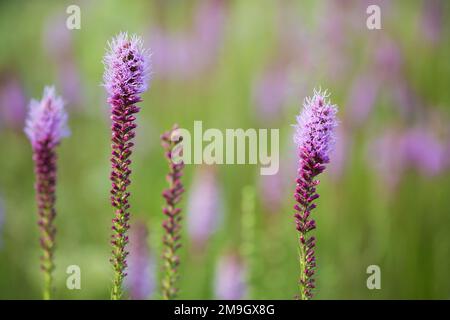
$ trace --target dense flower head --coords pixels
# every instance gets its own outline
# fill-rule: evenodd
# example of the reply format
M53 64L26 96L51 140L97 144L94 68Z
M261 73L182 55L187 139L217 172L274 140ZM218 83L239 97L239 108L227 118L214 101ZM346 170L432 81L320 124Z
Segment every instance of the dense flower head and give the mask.
M119 33L109 44L109 50L104 58L105 71L104 76L104 85L110 97L127 99L131 99L147 90L150 77L150 54L147 50L143 48L143 43L141 38L135 35L130 36L126 33Z
M45 87L42 100L40 101L32 100L29 107L29 114L26 121L25 132L34 147L43 143L48 143L49 148L57 145L63 137L67 136L69 132L67 126L67 114L64 108L64 103L61 97L56 95L54 87Z
M313 157L318 159L320 162L325 163L329 162L329 155L333 148L335 143L334 129L337 125L336 115L337 111L337 107L335 105L331 105L327 99L328 95L326 91L314 90L314 94L312 98L306 98L304 102L304 108L300 115L297 118L296 131L294 135L294 140L298 147L302 152L306 152Z

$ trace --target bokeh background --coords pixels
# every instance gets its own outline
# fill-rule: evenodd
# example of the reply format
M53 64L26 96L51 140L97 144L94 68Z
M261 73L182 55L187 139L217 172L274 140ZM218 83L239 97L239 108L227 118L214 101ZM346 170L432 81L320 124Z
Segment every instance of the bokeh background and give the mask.
M194 120L202 120L204 128L280 128L280 170L277 175L262 177L256 165L186 166L184 181L187 190L182 205L185 214L180 274L180 298L195 299L229 298L292 299L297 292L298 269L295 228L292 215L296 159L291 130L303 100L316 87L328 88L333 102L339 106L338 141L328 170L323 174L316 216L317 220L318 299L450 298L450 58L449 2L444 0L408 1L273 1L267 0L231 1L43 1L1 1L0 6L0 235L0 299L41 299L42 278L39 269L38 237L31 147L22 130L30 98L40 99L44 85L54 84L66 101L71 134L59 147L59 170L57 194L57 236L55 297L61 299L108 299L112 275L109 259L110 222L113 215L109 202L109 122L106 95L101 85L103 71L102 58L108 40L122 30L141 35L153 54L153 79L151 89L144 95L133 157L132 212L134 216L130 263L130 297L160 298L159 288L163 197L167 167L159 141L159 135L175 123L192 130ZM81 8L81 30L66 29L66 7L75 3ZM368 30L366 8L371 3L381 7L382 30ZM66 289L66 267L75 264L81 267L81 290ZM369 290L366 286L368 265L378 265L381 270L381 290Z

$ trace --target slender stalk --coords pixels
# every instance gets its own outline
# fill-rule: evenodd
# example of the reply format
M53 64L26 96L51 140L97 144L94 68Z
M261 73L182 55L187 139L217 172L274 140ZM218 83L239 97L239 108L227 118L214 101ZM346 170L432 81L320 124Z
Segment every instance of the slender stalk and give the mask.
M255 189L251 186L245 186L242 191L242 201L241 206L242 214L241 218L242 230L242 241L240 250L241 254L245 261L246 269L245 276L246 274L247 299L253 299L256 292L254 286L254 282L256 270L256 263L255 259L256 251L256 236L255 232L256 230L255 197Z
M115 209L115 216L112 222L112 227L113 233L111 242L113 246L112 257L111 261L113 265L114 273L113 284L111 292L111 300L119 300L122 295L122 284L123 280L126 275L125 270L127 266L126 258L128 254L126 247L129 241L127 234L129 227L129 219L130 215L129 211L130 205L127 201L131 193L126 190L131 181L130 180L131 169L128 167L131 163L130 157L132 153L132 149L133 143L129 141L135 136L134 130L136 127L134 114L138 112L139 108L123 101L111 101L113 108L113 123L112 150L111 162L112 166L111 177L112 184L111 195L111 201L112 205Z
M182 153L181 145L182 137L176 135L177 131L177 126L175 125L172 130L165 133L161 136L162 145L165 150L165 155L169 164L169 174L166 176L169 187L162 193L167 205L163 208L163 212L167 219L163 221L163 227L165 231L163 238L163 243L164 247L163 252L163 264L162 295L164 300L172 300L177 297L178 289L176 285L179 276L178 274L179 258L176 253L181 246L180 239L181 222L182 218L180 214L182 209L176 207L180 200L184 189L180 179L185 164L181 161L174 161L176 156Z
M34 153L36 181L36 198L38 205L38 211L39 219L38 223L40 230L40 244L43 251L41 258L41 269L44 274L44 281L43 298L47 300L51 299L53 278L52 273L55 267L54 260L55 237L56 231L54 224L54 220L56 216L55 205L56 165L56 154L49 146L48 141L39 144L35 149Z

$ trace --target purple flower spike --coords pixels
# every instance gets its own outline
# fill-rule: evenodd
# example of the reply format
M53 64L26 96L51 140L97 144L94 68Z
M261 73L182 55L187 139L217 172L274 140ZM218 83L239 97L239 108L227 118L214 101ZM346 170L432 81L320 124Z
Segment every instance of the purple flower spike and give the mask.
M215 281L215 295L217 299L224 300L239 300L244 298L247 292L246 281L245 282L246 272L242 259L238 255L231 253L221 256L217 267Z
M148 233L146 225L143 221L137 221L132 224L130 231L130 244L129 267L129 276L127 277L126 282L131 299L136 300L142 300L150 298L154 290L155 281L154 274L154 260L147 243Z
M163 240L164 249L163 250L163 263L164 273L162 283L162 291L163 299L167 300L171 300L176 298L178 291L176 284L178 277L179 258L176 253L181 246L180 240L181 218L181 209L176 206L180 202L184 189L181 181L182 171L185 164L181 161L175 161L177 157L182 155L182 150L181 145L182 137L177 134L178 128L175 124L172 130L165 132L161 137L161 142L165 151L165 155L169 164L169 173L166 178L170 188L164 190L162 195L166 201L166 205L163 209L163 214L167 217L163 222L164 233Z
M53 279L52 274L54 267L54 259L55 237L56 229L54 225L54 220L56 215L55 204L56 199L55 195L57 166L56 165L57 159L55 147L59 144L62 137L68 135L67 122L67 115L64 109L64 104L62 99L56 95L53 87L46 87L41 102L31 100L28 118L26 122L25 131L32 145L36 179L35 186L39 217L38 224L40 231L40 244L43 250L43 254L41 258L41 268L44 273L44 299L50 299Z
M18 78L13 75L6 73L0 80L0 127L4 125L13 129L18 129L22 130L25 117L26 117L26 111L27 101L22 83Z
M443 31L443 27L445 8L444 1L440 0L432 0L428 1L423 1L421 30L427 41L434 45L438 44L441 39Z
M111 197L111 202L115 210L115 216L112 228L114 232L112 236L113 256L111 260L114 270L114 276L111 299L118 300L122 294L122 283L125 276L125 270L127 266L126 259L127 255L126 246L128 242L127 230L129 229L130 205L128 201L130 194L127 189L131 182L130 177L131 171L129 167L131 163L130 157L134 143L130 141L135 137L136 119L135 114L139 112L139 108L135 104L142 101L140 95L147 89L150 76L150 65L148 52L143 49L141 39L135 36L130 37L125 33L121 33L109 43L110 49L104 59L105 68L104 79L104 85L109 96L108 101L111 107L112 153L111 162L112 168L110 178L112 182Z
M303 112L297 117L296 131L294 135L294 140L298 147L299 161L299 165L296 189L294 196L297 203L294 207L295 211L296 227L299 234L299 255L301 271L299 283L300 295L299 299L306 300L310 299L314 296L312 292L315 287L315 280L313 276L315 272L316 263L315 256L315 237L309 235L310 231L314 230L316 226L315 220L310 217L312 211L316 206L313 201L319 197L316 188L320 181L315 178L323 172L327 163L329 163L329 156L334 146L335 138L335 129L337 125L336 112L337 114L337 107L328 101L326 92L314 91L314 97L305 99Z
M196 173L192 187L191 185L192 191L189 196L187 213L188 231L190 237L196 250L203 251L211 235L217 230L218 222L222 215L221 198L220 190L217 179L217 175L214 167L208 166L205 167L201 167Z

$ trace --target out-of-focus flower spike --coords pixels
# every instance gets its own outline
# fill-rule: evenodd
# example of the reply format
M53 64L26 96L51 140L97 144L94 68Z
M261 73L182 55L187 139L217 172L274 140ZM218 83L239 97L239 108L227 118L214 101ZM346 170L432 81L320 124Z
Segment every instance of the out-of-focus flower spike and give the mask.
M210 237L215 232L222 215L222 208L220 190L217 179L215 168L210 166L206 166L198 169L195 175L188 201L187 216L188 233L193 243L195 249L203 250L206 243Z
M174 125L172 129L164 133L161 137L161 141L169 167L169 172L166 178L169 185L168 189L164 190L162 195L165 200L166 204L163 209L163 213L166 217L162 225L164 230L163 243L163 266L162 293L163 299L168 300L175 299L178 293L177 283L178 277L178 269L180 262L177 252L181 246L180 240L181 236L181 209L177 207L184 192L184 188L181 182L181 177L183 173L184 163L179 157L182 156L182 136L179 135L178 126Z
M29 114L26 121L25 132L29 139L32 145L36 179L35 186L39 217L38 224L40 231L40 243L43 250L43 254L41 258L41 268L44 274L44 299L50 299L52 290L53 278L52 273L55 267L54 260L55 240L56 228L54 224L54 220L56 216L56 211L55 207L56 197L57 159L56 151L56 147L60 142L63 137L67 136L69 132L67 126L67 116L62 98L57 96L53 87L46 87L41 101L32 100L30 104Z
M237 300L245 298L247 288L245 284L245 268L242 260L236 253L229 253L221 257L217 265L215 280L215 295L217 299L226 300Z

